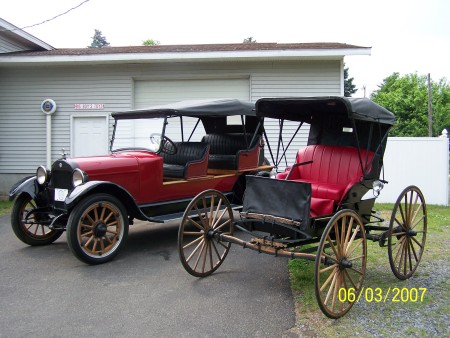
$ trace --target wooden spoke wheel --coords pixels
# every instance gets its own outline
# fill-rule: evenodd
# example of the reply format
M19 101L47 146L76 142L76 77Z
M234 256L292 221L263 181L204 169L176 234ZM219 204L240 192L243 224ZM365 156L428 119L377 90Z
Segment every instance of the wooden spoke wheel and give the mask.
M221 265L229 251L231 243L227 242L223 242L218 239L218 234L232 235L234 227L233 224L233 213L228 199L221 193L215 190L208 190L201 193L194 198L188 206L183 216L179 230L178 239L178 247L180 259L186 271L195 276L200 277L204 277L209 275L213 272Z
M336 319L342 316L349 311L361 291L366 271L366 253L367 251L365 230L359 216L353 210L341 210L333 216L325 228L320 241L315 262L315 272L314 276L315 284L315 292L319 307L327 317Z
M420 262L423 252L425 244L427 227L427 215L425 199L420 189L414 186L409 186L400 194L395 204L390 221L388 233L388 253L390 266L392 271L396 277L402 280L408 279L415 271Z
M53 242L61 236L62 232L48 228L51 220L50 215L44 211L40 211L35 201L27 194L22 194L15 200L11 214L11 220L12 228L17 237L23 242L29 245L36 246L49 244Z
M72 212L69 217L67 229L67 240L70 248L76 257L82 261L89 264L99 264L104 263L112 259L119 251L125 242L128 232L128 220L126 211L120 201L111 195L103 194L97 194L88 197L77 205Z

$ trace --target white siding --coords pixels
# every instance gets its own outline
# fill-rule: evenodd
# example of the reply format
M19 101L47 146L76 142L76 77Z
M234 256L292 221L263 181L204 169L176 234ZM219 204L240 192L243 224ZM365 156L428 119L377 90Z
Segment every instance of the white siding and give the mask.
M103 113L133 109L133 82L143 80L186 80L248 78L250 82L250 98L253 102L262 97L292 96L339 95L341 91L340 61L301 61L297 62L279 61L263 62L184 63L77 66L52 66L14 67L0 68L0 174L27 174L34 173L36 166L46 162L45 138L46 133L45 116L40 111L40 104L46 97L56 101L58 108L52 119L52 161L56 160L61 152L61 148L70 149L70 119L72 114L80 115L84 111L74 111L74 103L101 103L105 105ZM269 121L266 128L271 129ZM85 113L92 114L93 110Z

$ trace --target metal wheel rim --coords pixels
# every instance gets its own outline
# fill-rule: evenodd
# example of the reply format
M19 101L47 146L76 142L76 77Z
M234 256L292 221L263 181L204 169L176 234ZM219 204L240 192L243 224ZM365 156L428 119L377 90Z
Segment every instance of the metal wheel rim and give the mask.
M345 210L335 215L330 221L324 231L318 248L315 265L315 291L318 304L323 313L330 318L339 318L349 311L361 291L365 275L367 254L366 239L364 227L356 212ZM351 261L351 266L347 263Z
M426 239L427 223L427 214L425 201L422 192L416 187L412 186L407 188L402 192L397 200L393 210L389 226L388 237L388 253L390 266L392 271L396 277L402 280L407 279L414 273L418 266L422 257Z
M179 231L178 246L180 259L186 271L195 276L200 277L204 277L211 274L221 265L229 251L231 243L219 241L215 238L211 237L212 231L218 232L229 235L233 235L233 215L231 207L226 197L218 191L213 190L201 193L189 204L183 216Z
M52 237L56 232L56 231L49 228L45 225L39 223L36 219L35 213L28 214L32 209L36 209L37 207L33 200L29 198L21 205L19 214L20 224L21 227L26 234L31 237L40 240L44 240Z
M94 258L105 257L113 253L121 243L124 231L124 220L119 208L113 204L107 201L95 203L85 210L80 218L77 229L77 238L80 247L87 256Z

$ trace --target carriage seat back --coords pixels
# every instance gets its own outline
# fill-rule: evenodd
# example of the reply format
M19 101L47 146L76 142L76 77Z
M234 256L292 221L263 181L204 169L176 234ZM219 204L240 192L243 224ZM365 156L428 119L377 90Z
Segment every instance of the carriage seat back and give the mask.
M256 139L253 144L249 144L252 140L253 134L247 133L230 133L226 134L207 134L202 138L202 142L207 142L210 146L209 168L214 169L226 169L239 170L257 167L259 158L260 146L260 138Z
M174 154L161 153L163 160L163 174L165 177L180 178L194 178L208 175L207 174L209 150L209 144L202 142L175 142L178 151Z
M325 214L332 213L334 206L338 205L352 186L356 183L360 181L364 174L361 168L360 159L357 148L346 146L311 145L299 150L296 157L296 163L312 161L311 163L293 167L291 172L282 173L277 175L277 178L284 179L289 175L288 180L294 180L311 183L312 187L312 203L320 204L321 208L316 208L312 205L311 210L318 209L317 214ZM361 157L363 164L367 163L365 169L365 173L369 172L371 168L370 164L374 153L361 148Z

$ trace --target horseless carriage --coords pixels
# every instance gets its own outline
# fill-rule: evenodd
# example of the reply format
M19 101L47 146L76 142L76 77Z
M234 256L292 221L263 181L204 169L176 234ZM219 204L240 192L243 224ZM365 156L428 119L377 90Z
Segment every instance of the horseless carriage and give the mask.
M388 132L395 119L391 112L367 99L355 99L339 97L285 98L261 99L256 102L256 116L262 118L279 120L279 136L276 149L272 149L264 131L266 142L276 169L286 158L287 149L304 125L309 127L307 146L299 150L292 165L272 178L265 175L247 175L242 211L236 218L229 200L222 192L215 190L206 190L197 195L186 208L180 225L178 239L179 256L184 267L190 274L200 277L208 276L221 265L230 249L231 242L256 251L279 256L307 259L315 262L314 282L315 294L320 308L325 315L331 318L339 318L349 311L354 302L347 299L343 302L339 300L339 292L352 290L357 297L361 291L366 272L367 240L378 241L380 246L387 246L390 268L398 279L407 279L414 273L421 259L425 244L427 225L427 214L424 196L416 186L406 187L395 203L389 222L383 220L373 209L375 200L386 182L381 176ZM283 128L289 122L298 124L290 139L286 141Z
M222 192L230 202L240 205L245 181L244 173L272 169L263 165L262 119L255 115L254 104L237 100L223 99L204 101L187 101L139 110L113 113L114 125L110 154L103 156L69 158L65 155L53 163L51 170L42 166L38 167L35 176L26 178L13 186L10 192L10 199L15 199L11 215L11 223L16 236L28 245L44 245L52 243L66 230L68 246L77 258L89 264L97 264L109 261L120 251L127 237L128 230L134 219L160 223L181 217L186 206L197 194L206 189L215 189Z

